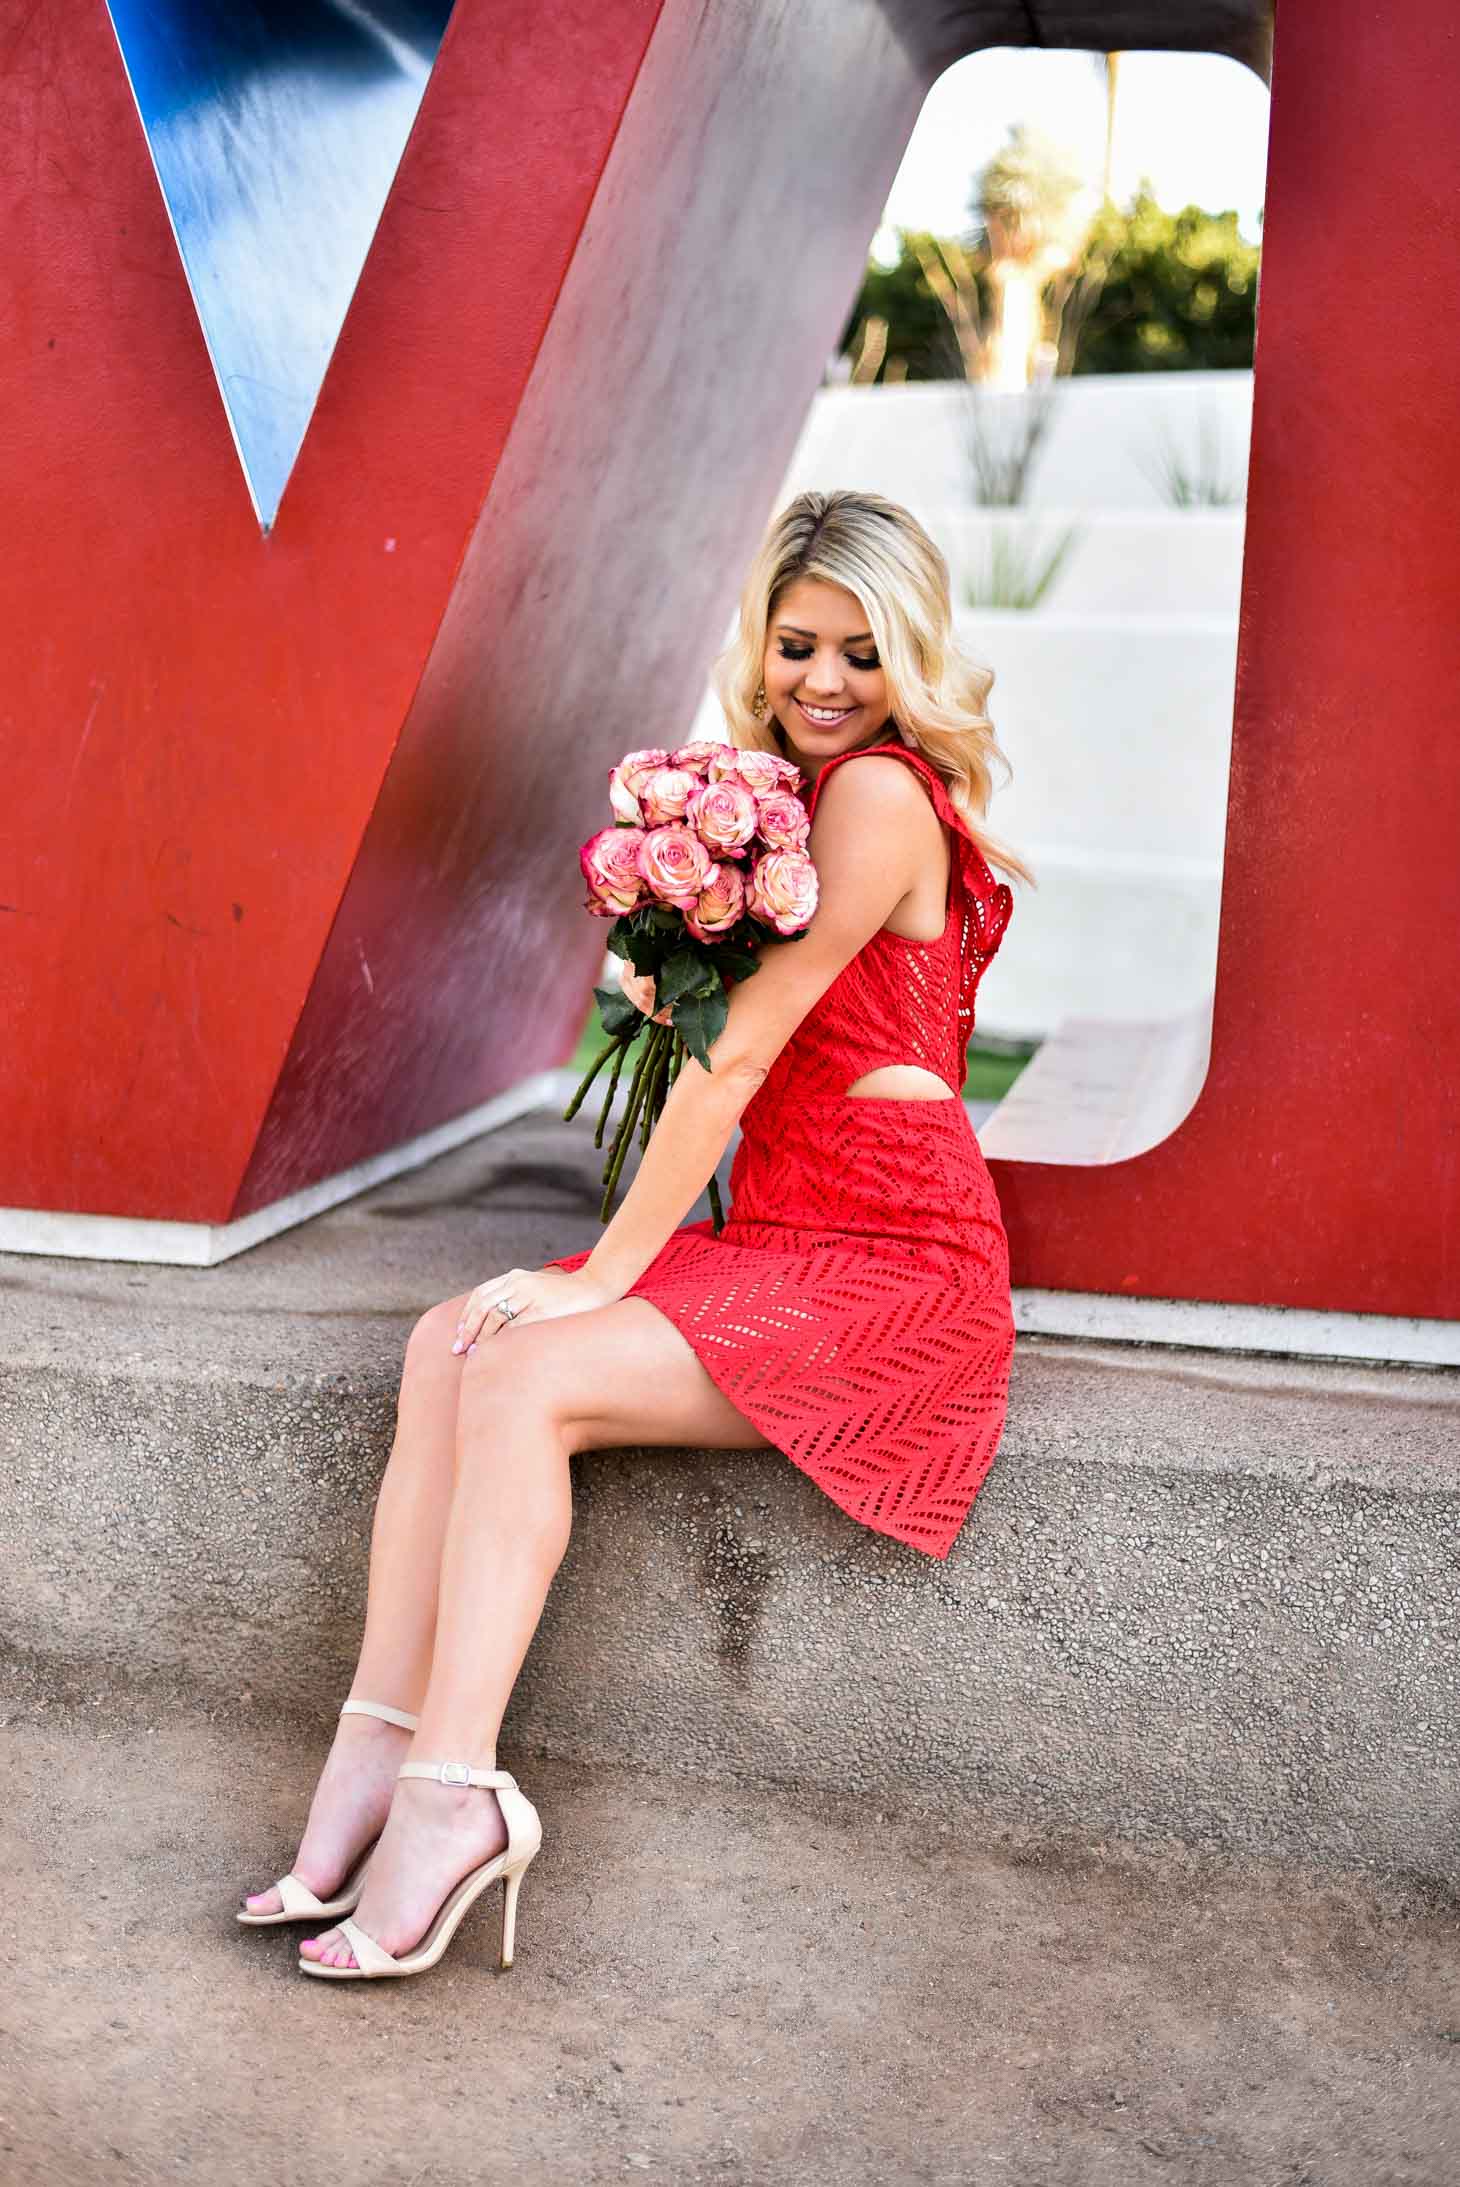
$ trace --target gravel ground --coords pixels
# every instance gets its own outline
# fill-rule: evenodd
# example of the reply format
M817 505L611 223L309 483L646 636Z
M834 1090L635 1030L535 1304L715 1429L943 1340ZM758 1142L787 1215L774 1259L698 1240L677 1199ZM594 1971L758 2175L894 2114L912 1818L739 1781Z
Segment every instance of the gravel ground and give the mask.
M522 1892L516 1969L494 1973L495 1893L472 1912L440 1967L413 1981L326 1986L295 1972L293 1930L241 1931L232 1918L238 1894L288 1864L320 1754L319 1734L250 1709L164 1708L133 1697L47 1699L17 1676L5 1715L7 1928L0 2174L8 2187L171 2182L457 2187L508 2180L561 2187L645 2177L673 2183L914 2183L923 2187L1451 2187L1460 2175L1460 1926L1434 1888L1191 1852L1101 1844L1074 1855L841 1802L504 1756L543 1809L546 1842Z

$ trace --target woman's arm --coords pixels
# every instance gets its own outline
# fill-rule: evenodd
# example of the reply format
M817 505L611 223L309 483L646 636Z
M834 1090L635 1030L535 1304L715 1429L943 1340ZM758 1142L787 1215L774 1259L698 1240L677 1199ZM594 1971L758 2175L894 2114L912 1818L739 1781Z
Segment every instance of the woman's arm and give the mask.
M929 821L937 824L925 792L908 768L895 758L870 753L864 761L836 769L819 795L808 847L820 877L818 907L804 936L764 946L759 971L732 986L726 1024L710 1049L710 1071L687 1055L626 1195L593 1249L582 1273L621 1297L650 1265L710 1181L747 1102L802 1019L908 892L927 853Z

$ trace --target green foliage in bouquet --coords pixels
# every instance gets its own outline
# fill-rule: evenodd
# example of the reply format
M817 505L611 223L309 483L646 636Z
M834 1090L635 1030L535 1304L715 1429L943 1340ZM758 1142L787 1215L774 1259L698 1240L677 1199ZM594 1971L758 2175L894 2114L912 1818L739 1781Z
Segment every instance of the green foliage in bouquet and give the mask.
M605 1163L600 1220L608 1221L627 1150L637 1124L642 1152L688 1053L710 1071L710 1048L724 1027L728 1013L727 979L747 978L760 968L751 942L757 930L747 919L714 944L690 943L679 911L656 903L616 919L607 936L607 950L630 963L635 973L656 978L656 1008L672 1008L667 1025L646 1017L621 989L594 987L601 1025L608 1038L564 1112L565 1121L574 1117L604 1065L611 1065L594 1144L601 1148L628 1053L643 1034L625 1102ZM724 1217L716 1179L712 1176L708 1187L715 1231L724 1229Z

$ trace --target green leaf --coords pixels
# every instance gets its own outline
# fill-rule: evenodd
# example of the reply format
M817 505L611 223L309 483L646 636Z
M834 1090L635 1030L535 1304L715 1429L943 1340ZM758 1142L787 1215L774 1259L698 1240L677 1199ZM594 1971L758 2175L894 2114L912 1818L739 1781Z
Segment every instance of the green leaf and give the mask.
M626 1030L643 1015L622 990L605 986L596 986L593 991L599 1008L600 1019L604 1032L611 1036Z
M632 964L637 974L656 974L664 960L665 945L662 936L652 931L631 930L625 938L624 954Z
M665 962L658 982L658 1002L661 1007L675 1003L691 993L710 994L721 986L718 972L697 951L686 948L675 952Z
M723 1029L728 1015L728 1005L723 986L711 995L689 994L674 1005L671 1021L684 1040L689 1051L705 1070L710 1070L709 1047Z
M755 952L722 942L713 946L709 960L721 974L743 979L750 976L760 968L760 958Z

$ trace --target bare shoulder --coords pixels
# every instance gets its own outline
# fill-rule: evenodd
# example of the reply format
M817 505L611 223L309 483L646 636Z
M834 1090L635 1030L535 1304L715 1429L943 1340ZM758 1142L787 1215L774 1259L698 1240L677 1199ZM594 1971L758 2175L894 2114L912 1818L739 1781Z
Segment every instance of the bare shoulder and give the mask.
M899 813L932 812L933 806L925 785L912 768L891 754L871 752L835 766L821 786L817 801L817 820L828 810L853 813L862 818L877 812L891 818Z
M875 827L915 844L923 844L941 828L927 787L914 769L892 755L872 752L836 766L819 789L812 834L818 838Z
M849 839L877 842L887 852L910 861L923 860L942 838L942 826L925 783L912 768L890 754L869 753L837 766L820 788L812 827L811 844L813 858L824 855L824 850Z

